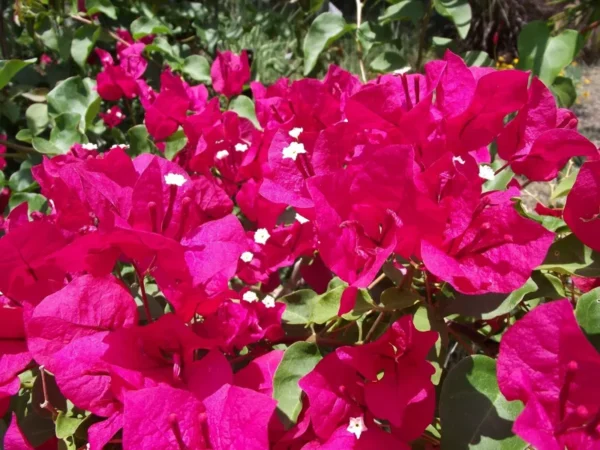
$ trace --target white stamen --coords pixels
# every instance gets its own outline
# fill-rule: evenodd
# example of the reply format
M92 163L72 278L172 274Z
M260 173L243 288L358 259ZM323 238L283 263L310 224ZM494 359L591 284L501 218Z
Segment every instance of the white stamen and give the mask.
M253 253L249 251L246 251L242 253L240 257L241 260L246 263L250 263L253 259L254 255Z
M243 300L247 302L252 303L258 301L258 297L257 294L251 291L248 291L243 294L242 299Z
M221 160L229 156L229 152L226 150L221 150L216 153L216 158L219 160Z
M86 150L97 150L98 148L99 147L95 144L91 143L84 143L86 144L81 144L81 147Z
M262 301L265 307L270 308L274 308L275 306L275 299L270 295L266 295Z
M124 115L120 112L118 110L115 114L117 118L122 118L123 116Z
M479 167L479 177L489 181L494 179L495 177L494 169L490 166L483 165Z
M254 237L254 241L259 244L263 245L267 242L270 237L268 230L264 228L260 228L255 232Z
M293 142L283 149L282 153L284 158L290 158L296 161L298 155L307 153L305 148L303 144L298 142Z
M295 218L295 220L299 222L300 224L304 224L310 221L306 218L298 213L296 213Z
M169 173L163 177L167 185L173 185L181 187L181 186L187 182L186 178L183 175L174 173Z
M295 139L299 139L298 138L303 131L303 128L299 127L296 127L291 130L290 130L288 134L293 138Z
M452 161L455 162L460 163L458 164L464 165L465 163L464 159L460 156L456 156L452 158Z
M354 418L351 417L349 421L349 425L348 426L347 431L355 435L358 440L364 431L367 431L367 428L364 422L364 420L362 416Z
M244 143L236 143L234 149L238 152L246 152L248 149L248 145Z

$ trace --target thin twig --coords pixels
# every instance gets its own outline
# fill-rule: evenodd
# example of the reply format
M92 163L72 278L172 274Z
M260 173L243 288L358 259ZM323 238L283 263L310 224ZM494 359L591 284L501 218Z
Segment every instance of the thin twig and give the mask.
M375 331L376 328L379 324L383 318L385 312L381 311L375 320L368 332L365 338L364 343L368 342Z
M53 420L56 418L57 414L56 410L49 401L47 386L45 375L45 369L43 365L40 365L39 369L41 378L42 385L42 389L44 401L40 405L40 407L47 410L52 414Z
M145 287L144 281L145 275L141 274L138 268L134 264L134 268L138 278L139 282L142 299L143 304L148 323L152 323L152 317L146 292Z
M75 14L71 14L70 17L76 20L85 24L91 25L95 25L100 26L100 25L90 20ZM110 36L119 42L129 47L131 44L120 37L115 33L109 30L106 30Z
M510 166L510 162L507 162L497 170L494 173L495 177L497 175L505 169Z
M419 39L419 44L417 60L415 65L415 69L418 73L421 69L421 67L423 60L426 40L427 30L432 14L435 1L431 0L429 6L421 24L421 31Z
M0 139L0 145L3 145L11 149L28 153L31 153L35 151L33 148L14 143L4 140Z
M363 57L363 51L362 46L359 39L359 32L362 21L362 10L364 5L360 0L356 0L356 23L357 27L356 34L356 39L357 51L362 82L366 84L367 78Z
M377 284L386 278L386 274L384 273L383 273L373 281L367 288L369 290L373 289Z

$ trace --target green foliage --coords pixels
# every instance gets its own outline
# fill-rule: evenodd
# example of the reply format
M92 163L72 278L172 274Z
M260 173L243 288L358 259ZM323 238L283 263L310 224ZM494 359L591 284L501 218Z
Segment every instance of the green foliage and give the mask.
M304 75L307 76L314 68L317 62L317 58L321 52L351 29L342 16L332 13L322 13L312 23L304 40L303 48L304 54Z
M575 311L577 321L587 337L597 350L600 351L600 288L596 288L580 296L579 297Z
M461 450L479 449L492 450L523 450L527 448L527 444L513 434L512 429L513 421L524 408L520 402L508 402L500 393L496 377L496 360L482 355L475 355L464 359L450 371L443 384L440 401L440 416L443 428L442 439L442 448Z
M278 403L277 410L287 428L295 424L302 408L302 402L301 400L302 392L297 382L305 375L311 371L322 358L322 356L317 345L312 343L304 342L296 342L287 349L275 373L273 383L273 397Z
M561 71L574 60L581 47L582 39L578 32L574 30L565 30L555 36L551 36L549 26L544 21L533 21L524 26L519 36L518 44L519 54L519 69L530 70L549 86L553 83Z
M0 60L0 89L4 88L13 77L21 70L28 65L34 63L37 59L30 59L25 61L19 60Z

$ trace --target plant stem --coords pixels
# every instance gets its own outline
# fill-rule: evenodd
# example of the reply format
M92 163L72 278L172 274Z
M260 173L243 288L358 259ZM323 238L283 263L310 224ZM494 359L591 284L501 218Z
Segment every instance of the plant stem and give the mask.
M146 292L144 283L145 275L141 274L138 268L134 264L134 268L138 278L139 282L142 299L144 308L148 323L152 323L152 317Z
M90 20L75 14L71 14L70 17L73 19L86 24L90 25L94 24L99 26L99 25ZM109 30L107 30L108 34L114 39L128 47L132 44L126 41L121 38L115 33Z
M497 170L494 173L494 175L497 175L505 169L510 166L510 162L507 162Z
M427 30L432 14L434 6L433 0L431 0L429 6L421 24L421 30L419 40L419 44L417 60L415 65L415 69L418 73L421 69L424 55L426 40Z
M0 145L4 145L8 148L19 151L29 153L31 153L35 151L33 148L14 143L4 140L0 140Z
M369 290L371 290L373 288L380 282L386 278L386 274L384 273L383 273L377 277L367 288Z
M48 393L46 380L45 375L45 369L43 365L40 365L39 369L40 371L40 375L42 383L42 389L44 401L40 405L40 407L47 410L52 414L53 420L57 417L57 413L56 409L50 404L48 397Z
M362 46L358 37L359 35L359 31L362 21L362 10L364 5L360 0L356 0L356 24L357 28L356 33L356 39L357 51L362 82L366 84L367 78L363 57L363 51Z
M367 334L365 338L364 343L367 343L370 339L375 331L376 328L379 324L383 318L385 312L381 311L373 323Z

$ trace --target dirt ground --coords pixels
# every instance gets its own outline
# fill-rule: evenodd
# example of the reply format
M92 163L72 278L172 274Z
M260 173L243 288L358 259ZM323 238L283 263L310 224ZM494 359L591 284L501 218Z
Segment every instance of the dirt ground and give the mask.
M600 143L600 65L582 67L582 83L579 90L581 94L578 102L573 109L579 119L579 131L591 140L599 147Z

